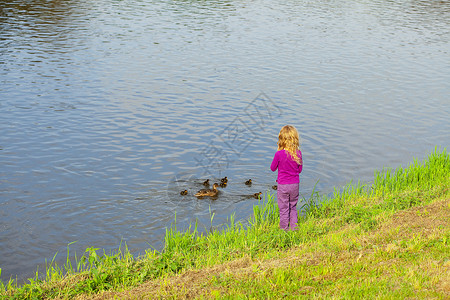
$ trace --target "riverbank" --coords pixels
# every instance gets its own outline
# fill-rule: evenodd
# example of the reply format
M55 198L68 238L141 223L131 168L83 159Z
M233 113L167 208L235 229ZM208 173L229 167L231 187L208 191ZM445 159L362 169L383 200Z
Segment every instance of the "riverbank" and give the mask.
M126 292L114 293L106 293L96 296L84 295L77 299L140 299L163 298L175 299L196 298L235 298L240 299L251 298L262 299L295 298L322 299L330 297L347 299L351 298L368 299L374 298L401 299L409 298L428 299L448 299L450 295L450 245L450 198L437 200L431 204L403 210L385 218L380 218L380 223L375 230L361 231L358 225L349 225L329 232L317 240L282 251L271 253L269 258L261 258L248 256L233 261L202 269L187 270L178 275L171 276L145 283Z
M88 248L85 255L73 262L68 260L65 266L49 265L43 280L31 279L29 284L19 286L13 281L1 287L1 295L9 299L54 298L92 299L165 297L170 298L222 297L239 298L297 298L303 296L310 298L334 297L339 298L405 298L409 297L428 298L445 298L450 296L450 262L448 256L450 248L450 155L445 151L436 150L421 162L415 161L408 167L376 172L372 185L351 184L336 190L331 198L313 193L305 206L296 232L283 232L278 229L278 215L274 195L268 194L260 205L256 206L248 228L235 221L232 216L226 229L205 235L199 234L195 225L185 232L180 232L173 228L166 232L164 252L148 251L145 256L134 259L124 246L115 253L100 255L98 249Z

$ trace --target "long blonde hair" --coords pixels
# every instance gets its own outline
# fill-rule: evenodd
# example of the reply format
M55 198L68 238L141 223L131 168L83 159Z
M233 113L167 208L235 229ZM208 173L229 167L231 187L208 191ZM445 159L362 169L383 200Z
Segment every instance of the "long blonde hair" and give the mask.
M287 150L293 159L293 160L297 162L297 164L302 165L302 161L300 157L298 156L297 151L298 150L300 145L299 142L299 135L297 130L294 126L290 125L286 125L281 128L278 138L279 138L277 145L278 143L278 150Z

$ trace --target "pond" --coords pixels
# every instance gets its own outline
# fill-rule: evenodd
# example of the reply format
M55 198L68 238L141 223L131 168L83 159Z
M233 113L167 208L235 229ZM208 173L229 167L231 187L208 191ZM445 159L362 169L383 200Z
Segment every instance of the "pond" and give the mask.
M285 124L295 125L300 132L304 163L300 188L302 197L308 198L315 187L323 195L353 180L372 181L374 171L409 164L414 158L423 159L436 147L450 146L450 1L337 0L327 1L248 1L218 0L104 1L0 0L0 257L1 279L32 277L48 261L65 262L67 247L79 256L90 246L112 251L125 242L136 256L150 248L162 250L165 230L175 222L180 230L197 221L202 231L226 223L231 215L244 222L259 201L248 196L257 192L273 192L276 176L269 168L274 154L279 130ZM226 175L230 180L217 199L198 199L193 196L206 178L217 180ZM251 177L253 184L249 187L243 183ZM184 188L188 190L188 196L179 195Z

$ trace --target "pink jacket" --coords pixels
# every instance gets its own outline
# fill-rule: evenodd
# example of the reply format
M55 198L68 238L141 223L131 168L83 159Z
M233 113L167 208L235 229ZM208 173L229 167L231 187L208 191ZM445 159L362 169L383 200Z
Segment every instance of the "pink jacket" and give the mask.
M290 184L299 183L299 175L302 171L303 164L299 165L294 161L288 151L284 150L280 150L275 153L272 163L270 167L272 171L276 171L278 168L277 184ZM302 162L302 154L300 150L297 151L298 155Z

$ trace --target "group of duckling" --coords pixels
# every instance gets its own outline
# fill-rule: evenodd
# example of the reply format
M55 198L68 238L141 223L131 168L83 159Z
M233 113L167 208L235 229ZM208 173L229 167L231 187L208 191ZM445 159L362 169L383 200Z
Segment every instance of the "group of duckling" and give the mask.
M208 196L209 197L213 197L217 196L219 192L218 187L224 188L227 186L228 182L228 178L226 176L220 180L220 183L215 183L212 185L212 189L207 189L207 188L199 190L194 196L200 198ZM259 199L262 194L263 193L259 192L254 194L251 197L258 199ZM246 185L250 186L252 183L252 179L247 179L249 180L245 181L245 185ZM204 186L209 186L210 183L208 178L203 183ZM187 195L189 191L185 190L184 190L179 193L182 195Z

